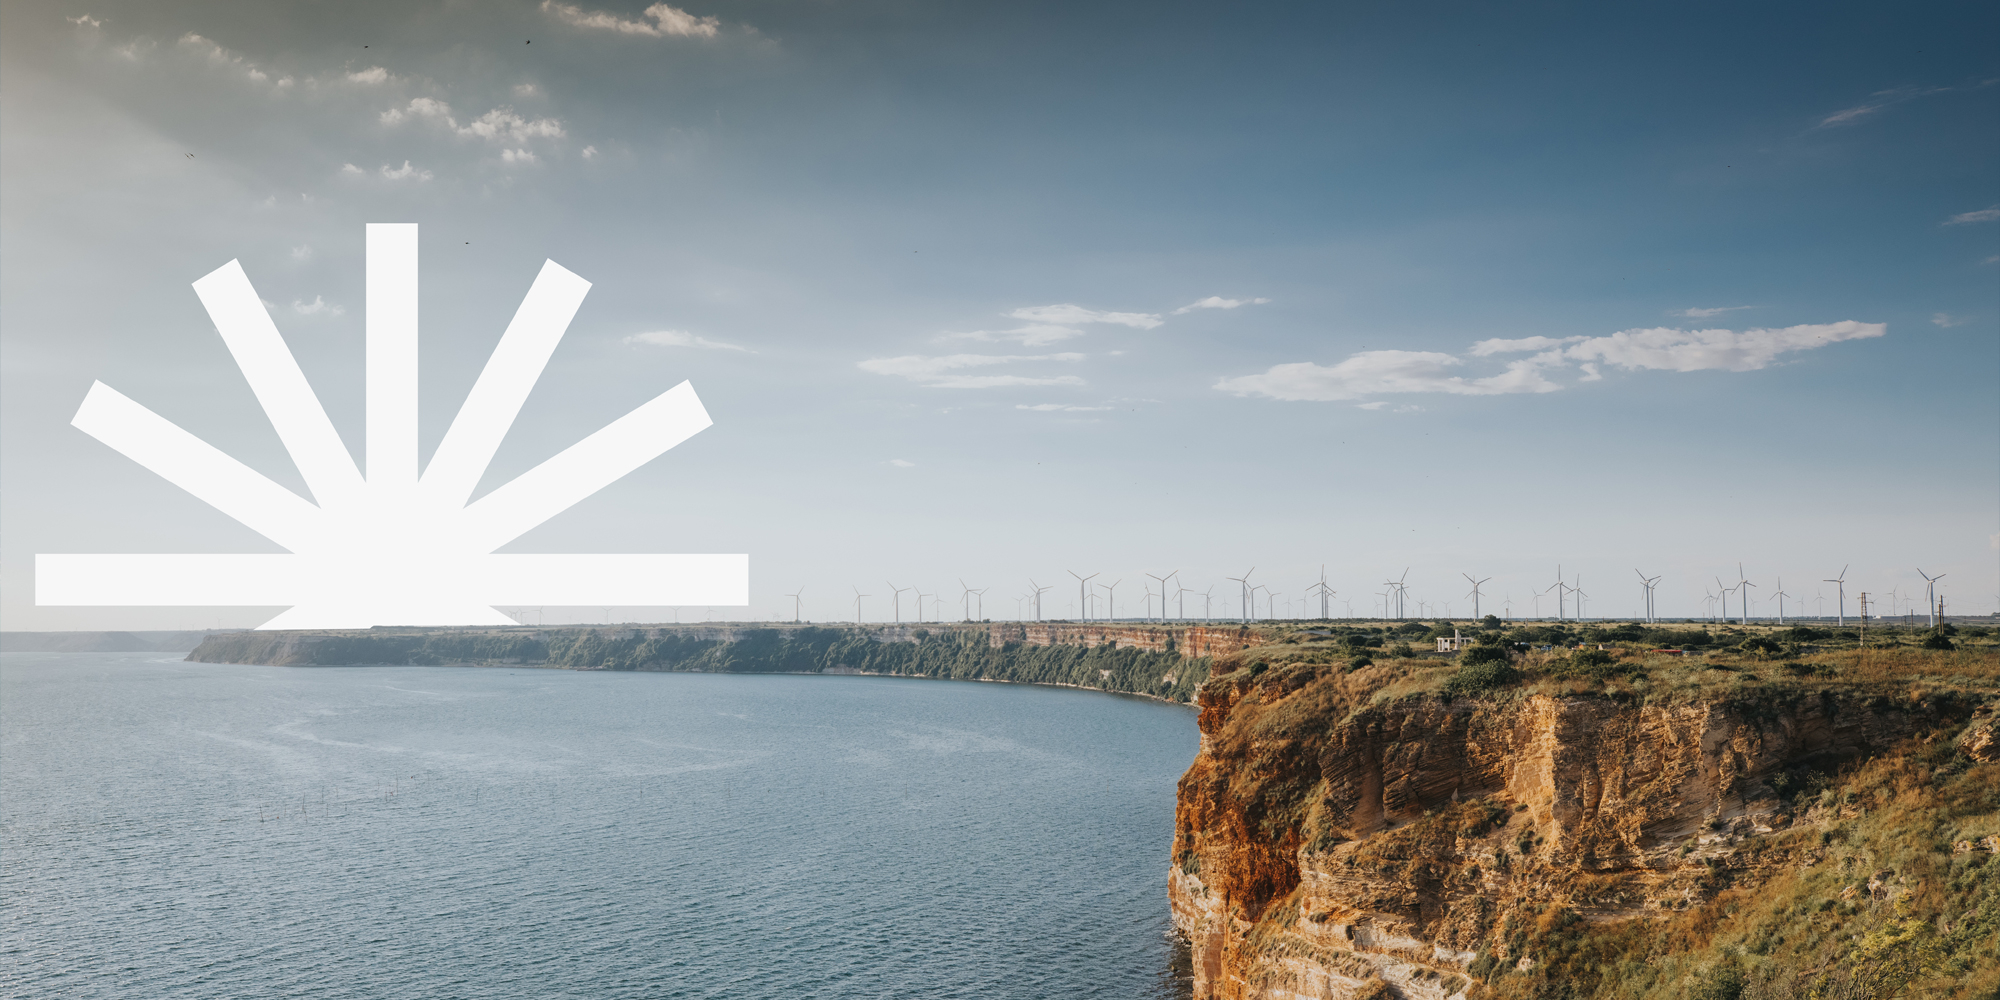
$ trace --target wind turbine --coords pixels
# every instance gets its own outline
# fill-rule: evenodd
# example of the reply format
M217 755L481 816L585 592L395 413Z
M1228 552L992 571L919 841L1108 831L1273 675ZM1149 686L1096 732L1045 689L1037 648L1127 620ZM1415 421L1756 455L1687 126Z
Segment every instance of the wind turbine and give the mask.
M1838 586L1838 598L1837 602L1838 624L1844 628L1844 577L1848 567L1844 565L1842 570L1836 578L1826 579L1821 582L1835 582Z
M795 615L794 622L798 623L802 620L800 596L805 586L801 585L800 591L790 594L783 595L794 599L795 603Z
M1089 621L1088 604L1089 599L1087 581L1092 579L1100 573L1094 573L1089 576L1080 576L1073 571L1066 571L1079 581L1079 602L1078 606L1080 618L1085 621Z
M1031 586L1034 587L1033 596L1036 620L1039 623L1042 619L1041 595L1053 587L1039 585L1030 577Z
M1115 621L1116 608L1115 601L1115 588L1122 582L1122 578L1108 585L1096 585L1107 590L1107 605L1108 611L1105 621Z
M1558 569L1558 579L1551 589L1556 589L1558 600L1558 622L1564 621L1565 611L1564 599L1566 591L1570 589L1563 580L1560 563Z
M1577 613L1576 620L1581 623L1585 618L1584 603L1589 595L1580 588L1580 575L1576 579L1576 585L1570 589L1576 596L1575 609Z
M1247 624L1250 620L1251 609L1250 604L1250 586L1247 579L1254 573L1254 566L1246 572L1243 578L1224 578L1227 580L1240 583L1243 600L1239 608L1243 623Z
M983 595L989 588L983 588L972 591L974 597L977 620L983 621Z
M1213 584L1209 589L1203 592L1204 600L1204 623L1209 623L1212 619L1211 611L1212 609L1212 598Z
M1789 596L1782 588L1782 578L1778 578L1777 583L1778 588L1772 596L1778 600L1778 622L1781 626L1785 624L1785 618L1784 599Z
M858 591L858 587L854 587L856 594L855 602L856 614L856 624L862 624L861 605L861 599L870 595L864 594Z
M1176 610L1176 620L1183 622L1187 620L1185 612L1184 594L1193 592L1190 588L1183 586L1177 588L1175 592Z
M1749 589L1758 586L1745 579L1742 570L1742 564L1739 562L1739 582L1737 586L1742 613L1742 623L1748 626L1750 617L1749 600Z
M1716 581L1717 587L1720 592L1721 608L1721 622L1727 624L1729 620L1729 614L1727 605L1728 595L1736 590L1736 587L1725 587L1717 576Z
M1646 578L1643 573L1635 568L1635 572L1642 581L1642 585L1644 589L1644 599L1646 619L1649 623L1656 622L1654 589L1661 577Z
M1158 576L1148 573L1144 575L1161 583L1162 585L1159 621L1164 624L1166 601L1166 584L1167 580L1177 575L1178 570L1174 570L1164 576Z
M1272 591L1267 589L1267 617L1274 619L1278 619L1277 603L1277 599L1280 595L1280 592Z
M1480 580L1475 580L1468 574L1462 574L1467 579L1472 582L1473 588L1469 595L1474 601L1474 611L1473 618L1476 622L1480 618L1479 609L1480 587L1486 582L1490 582L1491 577Z
M934 616L937 612L937 602L935 599L938 595L934 593L930 594L925 594L919 588L917 592L918 610L918 622L923 623L923 601L927 598L932 598Z
M972 590L966 585L961 577L957 580L961 584L962 594L962 611L964 619L968 621L972 620L971 605Z
M1407 592L1406 581L1409 570L1407 566L1404 574L1391 584L1395 590L1394 596L1397 620L1402 620L1405 613L1405 600Z
M1947 574L1939 574L1934 577L1924 573L1919 567L1917 572L1927 581L1927 610L1929 614L1930 624L1933 628L1938 627L1939 621L1936 609L1935 586L1936 581L1944 578Z
M892 588L892 599L894 602L894 621L899 624L900 622L900 593L912 590L916 588L896 588L892 581L886 584Z

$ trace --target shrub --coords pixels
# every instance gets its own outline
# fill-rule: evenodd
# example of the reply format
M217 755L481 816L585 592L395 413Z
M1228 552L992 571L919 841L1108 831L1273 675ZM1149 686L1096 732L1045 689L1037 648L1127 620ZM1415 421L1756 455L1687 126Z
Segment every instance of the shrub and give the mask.
M1403 658L1415 657L1415 650L1406 642L1399 642L1388 650L1390 655Z
M1445 683L1444 692L1451 697L1465 697L1516 683L1520 679L1521 673L1505 662L1480 662L1465 664Z
M1956 648L1952 640L1941 631L1935 631L1925 638L1921 645L1924 649L1949 651Z
M1353 658L1349 661L1348 666L1350 670L1357 670L1372 665L1373 661L1369 656L1361 655Z
M1461 666L1496 662L1503 663L1509 662L1510 656L1504 647L1496 645L1477 645L1464 651L1461 656Z
M1761 636L1752 636L1742 641L1738 647L1744 653L1754 655L1776 655L1784 652L1784 647L1769 638Z

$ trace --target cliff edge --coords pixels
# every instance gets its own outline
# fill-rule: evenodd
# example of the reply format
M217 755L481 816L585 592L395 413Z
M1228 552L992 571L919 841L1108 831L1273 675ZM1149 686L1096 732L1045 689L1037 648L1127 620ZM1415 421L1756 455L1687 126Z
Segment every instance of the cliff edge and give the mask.
M1992 651L1838 651L1782 662L1735 650L1705 659L1616 651L1585 657L1592 669L1573 669L1578 654L1536 652L1480 667L1405 658L1378 665L1329 648L1269 647L1219 659L1199 695L1202 750L1181 782L1170 892L1176 928L1191 942L1195 996L1251 1000L1307 998L1535 996L1794 997L1903 995L1855 986L1899 954L1918 955L1899 982L1972 984L1937 996L1992 996L2000 965L2000 863L1984 864L2000 846L2000 750L1993 737L1996 661Z

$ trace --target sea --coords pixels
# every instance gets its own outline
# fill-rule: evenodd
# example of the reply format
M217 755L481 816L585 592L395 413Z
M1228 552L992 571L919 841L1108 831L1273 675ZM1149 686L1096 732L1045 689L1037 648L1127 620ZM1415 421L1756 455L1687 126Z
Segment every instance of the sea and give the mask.
M191 663L159 653L0 653L0 994L7 997L620 998L1173 998L1189 996L1185 949L1172 938L1166 893L1177 781L1195 755L1199 735L1190 709L1135 698L1038 686L869 677L588 672L513 668L277 667Z

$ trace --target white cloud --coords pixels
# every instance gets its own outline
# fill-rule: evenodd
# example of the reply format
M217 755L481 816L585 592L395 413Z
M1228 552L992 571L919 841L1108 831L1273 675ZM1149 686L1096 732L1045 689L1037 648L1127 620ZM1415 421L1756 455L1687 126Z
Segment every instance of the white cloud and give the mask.
M531 152L524 149L504 149L502 153L502 160L507 163L527 163L531 164L537 162L537 157Z
M1260 395L1282 400L1346 400L1386 394L1437 392L1470 395L1555 391L1561 387L1540 376L1538 359L1511 362L1502 374L1472 380L1449 374L1450 369L1463 363L1460 358L1444 353L1383 350L1358 353L1332 367L1306 362L1277 365L1260 374L1220 379L1215 388L1243 396Z
M897 458L889 460L890 465L900 468L912 468L916 466L916 463L902 459Z
M458 124L448 103L427 97L412 99L406 109L393 108L381 113L380 120L384 125L395 125L408 118L420 118L440 120L460 136L514 143L524 143L533 139L563 138L565 132L561 122L550 118L526 119L508 106L496 107L466 125Z
M683 330L660 330L629 335L623 338L625 344L645 344L674 347L690 347L727 350L752 353L751 349L740 345L703 338Z
M414 177L417 181L427 181L433 178L434 174L428 170L413 167L410 161L406 160L400 168L392 168L385 164L380 171L383 177L393 180L400 180Z
M103 26L104 20L90 15L86 13L78 16L66 17L65 20L80 27L97 28Z
M1879 337L1886 333L1886 325L1845 321L1831 324L1798 325L1781 329L1751 329L1738 333L1724 329L1685 331L1671 328L1634 329L1589 339L1561 351L1563 358L1576 361L1599 361L1624 368L1680 371L1713 370L1746 371L1764 368L1784 353L1814 348L1841 341Z
M1032 324L1007 330L989 331L985 330L946 334L940 339L963 339L987 342L1015 342L1027 347L1041 346L1082 335L1083 331L1073 328L1050 324Z
M1022 319L1037 323L1057 325L1096 323L1120 325L1141 329L1152 329L1162 325L1163 320L1156 314L1091 310L1074 304L1056 304L1019 308L1007 314L1011 318Z
M1938 312L1933 315L1931 322L1942 328L1950 328L1962 325L1969 322L1969 318L1957 316L1944 312Z
M599 154L594 145L586 145L581 152L582 159L589 160L594 158Z
M344 315L344 308L331 304L324 301L323 297L317 295L310 304L296 299L292 305L296 313L303 316L325 315L336 317Z
M2000 205L1992 208L1961 213L1948 218L1943 225L1954 225L1996 221L2000 219Z
M371 85L384 83L391 77L384 67L375 66L367 69L348 73L345 78L351 82Z
M1544 351L1571 342L1583 340L1583 337L1555 338L1540 336L1512 339L1496 338L1476 342L1468 352L1475 356L1487 356L1499 353L1515 353L1533 351Z
M295 82L293 77L285 75L273 80L269 74L240 55L196 33L190 32L183 35L178 41L182 47L201 54L212 65L239 73L251 82L261 85L269 85L280 90L291 87Z
M1756 308L1752 306L1734 306L1728 307L1693 308L1674 311L1671 315L1676 315L1688 318L1705 319L1730 312Z
M1388 405L1386 401L1375 401L1371 402L1357 404L1357 408L1365 410L1380 410Z
M343 174L360 175L366 173L363 169L351 163L344 163L342 169Z
M1171 315L1181 315L1200 309L1234 309L1244 305L1265 304L1271 302L1269 298L1232 299L1218 296L1210 296L1174 310Z
M1113 410L1111 406L1079 406L1056 403L1044 403L1042 404L1016 404L1015 409L1038 412L1097 412Z
M646 8L643 13L651 22L623 18L610 12L586 11L575 5L544 0L541 9L576 27L613 31L622 34L653 37L672 36L713 38L719 31L719 20L713 16L698 17L663 3L656 3Z
M291 249L291 257L296 261L302 262L310 260L313 254L313 251L310 245L302 245Z
M534 83L523 83L513 86L513 91L517 97L526 98L537 96L541 93L539 89Z
M1864 103L1835 112L1822 119L1814 128L1823 128L1851 124L1891 106L1916 98L1951 91L1950 87L1924 87L1905 86L1875 93Z
M1011 355L1005 356L965 354L932 357L915 355L865 360L857 366L872 373L903 377L927 386L943 388L990 388L1008 386L1058 385L1083 385L1083 380L1076 376L971 375L960 373L961 369L986 367L1025 361L1054 361L1073 362L1083 360L1086 356L1079 353L1059 353L1043 355Z

